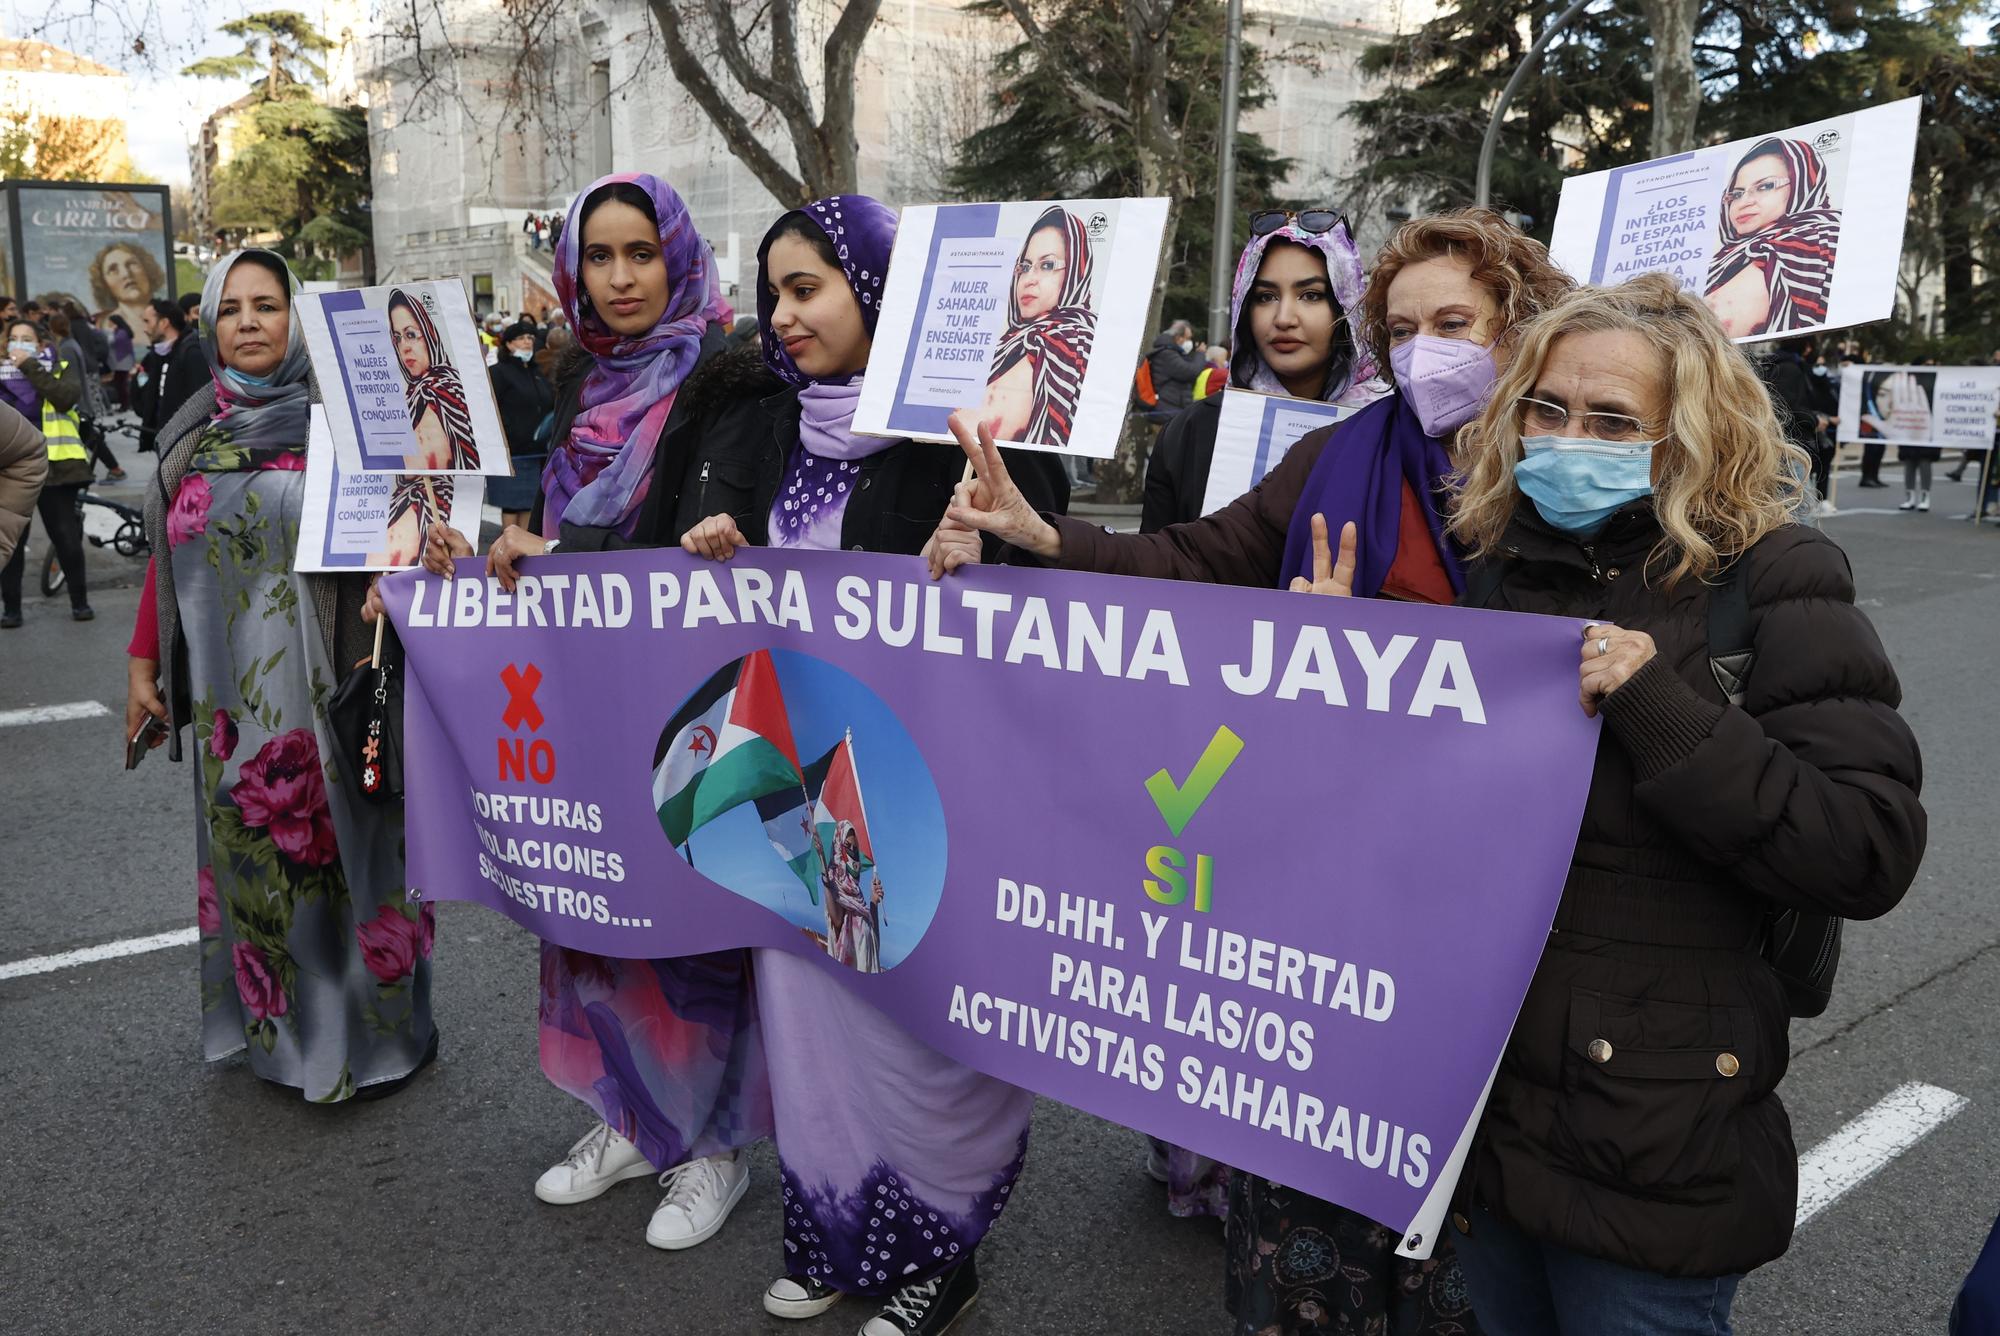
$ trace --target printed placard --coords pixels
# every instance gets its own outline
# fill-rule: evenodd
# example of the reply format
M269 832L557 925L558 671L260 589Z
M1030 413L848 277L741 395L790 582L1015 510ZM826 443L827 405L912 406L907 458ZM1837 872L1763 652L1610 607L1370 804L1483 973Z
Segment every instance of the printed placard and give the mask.
M1841 443L1872 442L1980 451L1990 448L2000 427L2000 366L1974 367L1902 366L1849 364L1842 369L1837 437Z
M1167 207L1163 199L1039 201L915 206L903 210L853 430L866 434L950 442L947 418L958 407L975 410L1003 444L1107 458L1114 454L1146 328L1144 324L1161 248Z
M344 455L359 472L512 474L512 463L489 380L485 359L461 281L441 280L301 295L297 300L309 352L329 411L329 421Z
M1704 298L1734 340L1749 342L1865 323L1892 315L1921 99L1910 99L1688 153L1565 179L1550 246L1552 258L1584 282L1613 285L1645 272L1666 271Z
M440 514L454 528L469 536L477 534L485 485L483 475L395 474L357 471L347 467L324 406L315 405L311 413L306 461L306 492L302 509L296 569L307 572L390 571L412 568L420 561L425 531Z
M1215 512L1254 488L1302 436L1318 428L1351 417L1358 409L1320 401L1304 400L1231 387L1223 393L1211 467L1202 506L1204 515Z

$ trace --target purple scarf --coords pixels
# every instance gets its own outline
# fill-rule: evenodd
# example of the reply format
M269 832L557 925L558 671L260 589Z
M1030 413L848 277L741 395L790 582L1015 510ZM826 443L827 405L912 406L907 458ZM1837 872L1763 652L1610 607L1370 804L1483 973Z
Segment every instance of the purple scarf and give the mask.
M1398 553L1403 485L1409 484L1423 509L1439 555L1455 593L1464 591L1464 575L1458 552L1446 535L1434 494L1437 487L1454 469L1442 440L1428 436L1398 391L1372 404L1334 427L1333 435L1315 463L1288 528L1278 587L1285 589L1296 576L1311 578L1313 562L1311 518L1316 512L1325 516L1330 545L1336 545L1343 524L1351 520L1357 524L1357 555L1354 594L1363 597L1377 597Z
M776 303L768 276L768 252L782 226L795 215L787 214L765 236L758 253L758 308L763 359L773 373L800 389L800 444L793 452L768 518L771 545L831 550L839 548L845 510L860 475L860 461L896 443L889 438L853 437L850 426L863 379L859 375L841 380L816 380L799 370L770 326ZM897 213L868 196L848 195L816 200L797 212L827 236L844 276L859 302L866 330L872 338L878 320L880 295L897 227Z
M558 536L563 519L631 536L650 486L654 456L676 392L697 361L702 337L710 321L728 322L733 314L720 293L712 253L695 229L684 202L669 184L649 174L623 173L602 178L576 197L556 248L554 279L559 299L576 340L596 361L583 383L579 409L567 437L553 444L544 473L543 536ZM617 182L637 185L651 199L669 285L668 305L652 331L633 339L614 334L593 311L579 278L583 207L599 189Z
M38 432L41 428L42 422L41 414L42 398L39 392L10 360L6 365L7 374L0 378L0 394L4 394L6 401L21 413ZM46 348L38 352L37 359L45 370L53 371L53 358Z

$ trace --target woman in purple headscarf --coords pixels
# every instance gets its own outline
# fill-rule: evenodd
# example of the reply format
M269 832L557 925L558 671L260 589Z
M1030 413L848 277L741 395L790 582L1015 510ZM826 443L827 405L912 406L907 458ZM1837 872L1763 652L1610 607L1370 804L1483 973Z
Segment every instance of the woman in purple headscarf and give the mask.
M743 1149L771 1134L770 1101L746 951L652 960L616 959L542 945L539 1053L545 1075L597 1115L589 1131L535 1183L537 1198L556 1206L589 1202L623 1180L658 1175L666 1194L649 1222L646 1241L665 1250L692 1247L714 1234L748 1184ZM555 283L581 349L559 373L557 417L536 531L506 528L488 556L488 570L512 590L517 561L567 548L605 548L644 542L664 493L677 494L706 421L692 410L691 390L720 352L729 309L718 297L712 257L676 191L656 177L642 174L607 177L579 196L557 247ZM425 567L450 577L450 557L472 554L464 537L438 523L426 540Z
M1232 293L1229 376L1230 387L1362 408L1390 392L1378 374L1373 354L1356 333L1356 320L1366 285L1365 270L1344 215L1330 209L1297 212L1269 211L1251 216L1251 237L1237 264ZM1147 533L1201 517L1223 397L1212 394L1179 413L1163 430L1147 462L1141 532Z
M767 1288L763 1306L777 1317L810 1318L855 1293L883 1305L861 1328L870 1336L941 1332L978 1294L973 1251L1009 1197L1024 1155L1032 1096L934 1052L811 960L775 948L755 951L754 978L766 1045L784 1186L786 1272ZM850 426L868 359L896 225L894 211L867 197L838 195L780 217L759 246L758 298L763 361L786 391L763 402L763 436L709 471L711 493L728 499L683 539L689 552L724 560L746 545L918 554L935 529L964 466L957 452L931 444L854 435ZM1039 507L1066 509L1067 485L1055 455L1008 453L1014 476ZM914 1226L886 1231L871 1223L892 1213ZM747 489L722 479L724 463L751 480Z

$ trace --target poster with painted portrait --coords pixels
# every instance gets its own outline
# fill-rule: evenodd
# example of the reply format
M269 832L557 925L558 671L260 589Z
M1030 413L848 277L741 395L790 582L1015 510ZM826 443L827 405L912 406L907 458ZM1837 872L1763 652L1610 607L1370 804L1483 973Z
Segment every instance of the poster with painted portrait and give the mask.
M1892 314L1906 210L1861 205L1905 198L1909 188L1920 102L1915 98L1635 165L1566 179L1549 250L1556 261L1585 282L1613 285L1644 272L1667 271L1706 302L1733 340L1755 342L1870 322Z
M302 295L298 301L307 343L337 441L360 472L512 474L512 466L463 282L451 279Z
M1163 236L1167 202L1159 199L1039 201L919 206L903 210L853 430L865 434L949 441L948 418L959 407L974 411L1004 444L1107 458L1114 454L1138 358Z
M24 182L15 188L22 267L15 295L36 300L47 306L71 303L95 315L106 312L119 313L134 330L141 328L141 316L152 300L173 297L167 190L163 187Z

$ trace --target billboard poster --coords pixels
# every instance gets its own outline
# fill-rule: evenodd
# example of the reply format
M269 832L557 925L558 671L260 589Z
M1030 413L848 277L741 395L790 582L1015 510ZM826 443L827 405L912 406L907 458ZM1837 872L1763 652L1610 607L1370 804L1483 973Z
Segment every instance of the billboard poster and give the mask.
M1733 339L1750 342L1866 323L1892 315L1906 210L1885 205L1908 195L1921 99L1911 98L1678 155L1565 179L1550 245L1551 258L1583 282L1614 285L1645 272L1666 271L1708 304Z
M163 187L108 184L13 182L20 267L9 290L44 303L72 300L90 312L116 311L135 329L140 327L141 312L153 299L174 297L168 192Z

